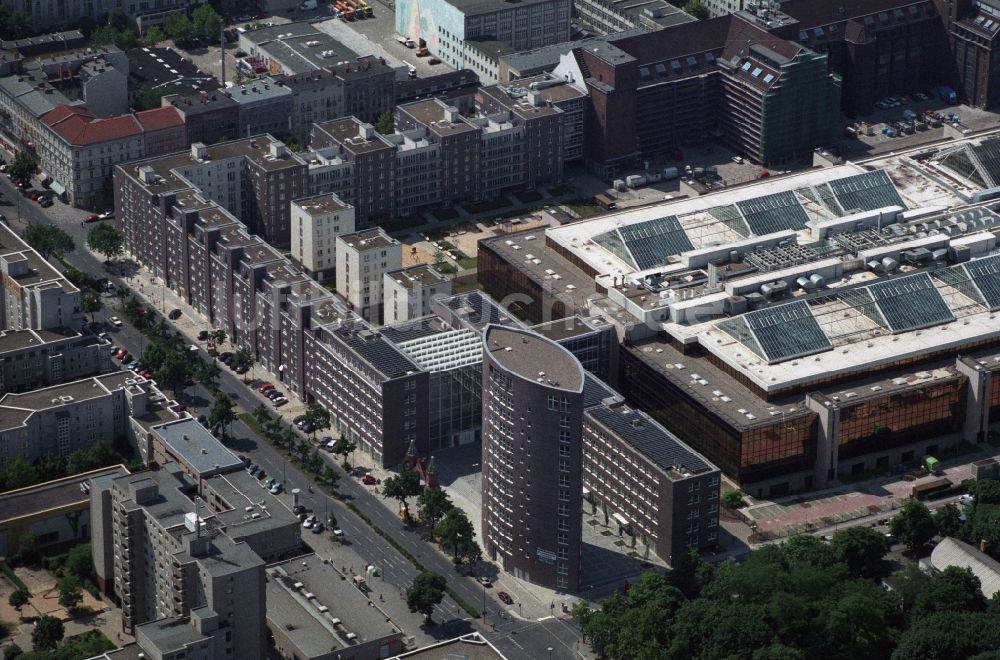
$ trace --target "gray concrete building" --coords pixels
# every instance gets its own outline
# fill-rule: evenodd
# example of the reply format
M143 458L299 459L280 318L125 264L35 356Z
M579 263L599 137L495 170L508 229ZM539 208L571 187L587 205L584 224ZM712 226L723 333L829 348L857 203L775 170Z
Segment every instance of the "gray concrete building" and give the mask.
M0 327L9 330L52 330L76 326L85 317L80 308L80 290L67 280L64 275L53 267L6 225L0 223L0 277L3 281L3 286L0 290Z
M581 554L582 437L585 372L577 359L563 347L527 330L489 324L483 333L482 438L482 532L487 555L516 577L563 592L576 592L579 585Z
M112 369L111 343L93 335L82 335L69 329L45 330L29 330L0 331L0 393L24 391L105 373Z
M430 265L422 264L385 273L383 277L384 320L386 325L392 325L431 315L431 303L435 298L450 297L452 290L451 281Z
M355 210L353 206L342 201L336 194L328 193L299 199L292 202L291 213L291 236L292 258L307 274L320 281L333 278L336 267L336 239L339 235L354 233L356 227Z
M381 322L383 309L383 275L388 272L398 270L402 263L402 244L379 228L375 228L337 236L336 241L336 290L358 314L367 320Z

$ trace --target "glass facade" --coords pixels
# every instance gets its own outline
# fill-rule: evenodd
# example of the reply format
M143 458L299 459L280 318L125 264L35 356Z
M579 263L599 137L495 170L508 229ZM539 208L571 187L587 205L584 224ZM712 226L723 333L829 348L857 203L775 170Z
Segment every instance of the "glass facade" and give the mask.
M428 432L431 451L479 441L481 428L482 406L482 362L431 373L429 379L429 425Z
M840 460L907 444L941 435L961 431L964 420L965 392L965 377L957 377L950 380L891 394L880 398L842 407L840 417L839 456Z
M817 447L816 432L817 416L813 413L805 413L793 418L788 417L746 430L742 433L740 448L740 482L750 482L773 478L799 471L811 470L815 462Z

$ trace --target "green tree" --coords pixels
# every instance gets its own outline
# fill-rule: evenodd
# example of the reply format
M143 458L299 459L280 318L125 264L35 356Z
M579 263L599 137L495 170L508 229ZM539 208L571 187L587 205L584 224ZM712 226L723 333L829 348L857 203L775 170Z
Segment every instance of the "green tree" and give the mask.
M24 655L23 649L15 643L13 642L3 647L3 656L4 660L13 660Z
M174 92L166 87L143 86L140 90L136 98L137 110L147 110L161 107L161 98Z
M985 613L939 612L920 619L901 636L899 643L892 655L892 660L953 660L959 658L972 658L980 654L1000 648L1000 628L994 618Z
M14 545L14 556L19 563L26 564L31 564L36 563L39 557L39 546L37 537L31 530L23 532L17 536Z
M839 560L839 553L834 551L831 546L812 534L798 534L790 538L780 546L790 562L803 562L822 567L829 567Z
M644 573L634 582L630 586L627 597L630 606L634 608L653 608L659 611L672 614L685 599L683 593L671 584L665 574L649 571Z
M967 568L949 566L931 578L930 583L918 594L913 610L913 618L917 619L936 612L974 612L983 610L982 602L981 581Z
M342 464L345 469L349 468L348 461L348 456L354 452L357 448L356 443L349 439L344 437L336 439L333 449L333 454L344 457Z
M885 536L870 528L858 526L836 531L831 539L830 546L835 556L839 558L853 575L871 579L883 577L889 573L884 557L888 549Z
M447 512L453 508L454 506L447 494L439 488L427 489L420 493L417 500L418 506L418 513L422 521L427 524L433 537L437 524Z
M88 233L86 241L89 248L103 255L106 260L112 260L124 253L124 236L112 225L105 223L100 223L93 227Z
M329 411L323 406L314 402L309 405L305 413L306 421L314 426L311 432L312 437L315 438L316 433L331 428L331 417Z
M379 115L375 124L375 128L378 133L385 135L390 135L394 133L394 118L392 110L388 110Z
M39 169L37 163L29 153L20 150L8 167L8 172L13 179L29 179L38 173Z
M900 511L890 520L890 527L891 533L912 551L922 548L935 536L937 529L932 515L924 503L911 499L906 501Z
M20 616L22 608L30 602L30 593L25 589L20 587L12 591L8 599L9 605L17 611Z
M433 623L432 616L435 607L442 602L447 584L445 578L433 572L423 571L416 576L406 592L406 602L411 612L420 613L424 615L426 623Z
M31 635L33 647L37 650L50 650L55 649L63 638L64 634L64 627L62 621L49 615L43 615L37 621Z
M81 310L89 315L92 323L94 320L94 314L102 309L103 305L100 294L92 289L88 289L83 291L81 295Z
M935 524L940 535L944 537L957 535L962 525L962 514L955 504L948 504L934 512L933 516Z
M386 497L398 500L403 510L403 519L407 522L411 521L406 498L417 496L422 492L419 477L411 468L404 464L397 475L387 478L382 484L382 493Z
M339 479L339 474L331 466L324 464L322 469L321 476L322 480L331 486L335 485Z
M157 382L163 386L169 388L176 395L180 389L191 375L190 370L190 362L177 352L169 352L166 355L160 367L155 371L155 378Z
M324 466L323 461L317 449L313 448L308 454L304 462L304 466L306 470L315 475L320 474Z
M710 17L710 13L707 7L699 0L689 0L683 7L683 11L699 20L706 20Z
M230 424L236 420L237 416L234 410L235 403L229 394L223 392L216 396L211 406L207 417L209 424L213 429L218 428L222 428L225 435L228 436Z
M201 37L213 42L220 38L223 22L222 18L210 4L202 4L195 8L192 13L191 20L192 28L195 36Z
M162 29L158 26L153 26L145 31L141 39L142 45L148 47L152 47L156 46L167 39L166 35Z
M71 612L79 606L83 598L82 591L79 579L74 576L70 575L62 578L58 584L59 597L58 601L60 606Z
M463 547L471 543L475 543L475 529L463 510L453 507L446 511L434 531L441 543L452 547L454 557L459 559Z
M217 329L210 332L209 337L211 343L215 346L219 346L225 343L228 336L225 330L221 329Z
M968 483L968 491L974 498L975 504L1000 504L1000 481L993 479L981 479Z
M186 44L195 36L194 31L194 27L191 21L184 12L179 11L169 15L164 27L166 34L178 44Z
M266 429L267 424L273 420L267 407L262 402L253 410L252 415L254 419L262 429Z
M241 346L234 352L233 365L235 370L244 372L244 383L247 379L247 374L254 364L253 354L249 348L245 346Z
M3 35L5 39L11 40L15 40L33 36L35 35L31 16L21 11L13 9L5 5L0 6L0 23L3 27Z
M218 386L217 382L222 372L222 371L215 359L198 361L197 376L198 380L208 389L212 391L217 390Z
M737 509L741 507L745 504L743 495L739 490L733 489L728 489L723 492L722 499L723 506L730 509Z
M26 227L23 236L25 241L39 252L43 258L47 260L53 257L60 259L67 253L74 251L75 247L73 239L66 231L53 224L33 224Z
M89 580L93 574L93 564L91 544L87 543L73 546L68 553L64 566L66 572L71 575L75 576L81 580Z

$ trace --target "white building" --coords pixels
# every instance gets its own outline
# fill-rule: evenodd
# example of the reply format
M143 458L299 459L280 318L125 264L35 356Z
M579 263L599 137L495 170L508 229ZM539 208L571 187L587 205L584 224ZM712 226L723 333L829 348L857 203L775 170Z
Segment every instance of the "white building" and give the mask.
M430 265L424 264L385 273L383 277L384 311L384 324L391 325L432 314L431 303L435 298L450 296L452 291L451 281Z
M336 238L336 290L348 301L355 311L368 320L377 321L381 318L383 299L383 275L387 272L400 269L402 264L402 245L396 240L390 237L381 228L377 227L350 234L341 235Z
M324 194L297 200L291 203L291 247L293 259L300 264L307 273L319 281L332 278L336 265L336 239L339 235L355 233L355 210L353 206L344 202L336 194Z
M48 330L75 326L84 316L80 309L80 291L7 226L0 224L0 277L4 283L0 291L0 328L7 330Z

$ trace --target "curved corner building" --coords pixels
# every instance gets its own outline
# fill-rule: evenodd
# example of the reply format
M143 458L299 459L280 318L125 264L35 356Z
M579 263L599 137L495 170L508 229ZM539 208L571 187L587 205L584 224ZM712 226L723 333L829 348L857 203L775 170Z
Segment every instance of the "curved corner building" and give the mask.
M581 479L584 370L577 359L563 347L533 332L492 324L484 330L482 421L482 529L486 553L514 576L553 589L572 592L578 589L581 541Z

